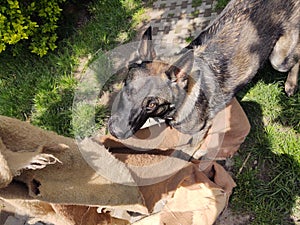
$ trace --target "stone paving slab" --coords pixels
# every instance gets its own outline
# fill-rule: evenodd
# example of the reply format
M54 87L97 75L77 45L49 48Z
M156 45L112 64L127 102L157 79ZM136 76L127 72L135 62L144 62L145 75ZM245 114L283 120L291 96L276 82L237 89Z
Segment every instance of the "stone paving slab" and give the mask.
M214 19L218 15L214 10L216 0L158 0L153 3L152 14L157 16L152 17L150 23L153 29L153 38L160 40L164 42L186 45L187 41L188 40L200 33L200 31L208 25L210 21Z

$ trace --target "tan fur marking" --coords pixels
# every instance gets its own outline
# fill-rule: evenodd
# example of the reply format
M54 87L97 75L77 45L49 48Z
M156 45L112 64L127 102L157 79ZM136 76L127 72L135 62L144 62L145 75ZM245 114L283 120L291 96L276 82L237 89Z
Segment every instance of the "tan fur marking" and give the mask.
M158 61L153 61L153 62L146 65L147 69L150 71L150 75L153 76L159 76L167 70L167 69L170 65L164 62Z

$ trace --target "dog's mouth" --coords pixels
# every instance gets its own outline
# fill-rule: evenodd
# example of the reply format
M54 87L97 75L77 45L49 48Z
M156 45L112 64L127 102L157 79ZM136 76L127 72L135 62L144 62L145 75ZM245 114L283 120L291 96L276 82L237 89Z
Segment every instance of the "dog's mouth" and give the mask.
M129 118L129 120L121 117L122 116L115 115L111 116L108 122L108 128L110 133L115 137L119 139L126 139L132 136L144 125L148 118L149 118L147 114L143 113L140 113L142 114L138 114L135 118Z
M126 139L132 136L140 129L146 128L161 123L168 121L170 118L169 113L172 112L165 109L163 112L161 111L159 116L157 115L150 115L144 110L139 111L141 112L132 112L135 110L131 110L132 116L131 116L127 119L118 114L112 115L109 120L108 123L108 128L110 133L115 137L119 139Z
M163 119L159 117L151 117L147 119L147 120L141 128L142 129L143 129L153 126L162 124L166 122L166 119Z
M126 139L134 135L139 129L148 127L153 125L149 124L148 119L152 118L152 123L155 117L156 124L169 121L174 114L175 110L175 105L172 104L158 97L146 97L140 107L135 107L125 108L124 105L119 105L122 106L119 110L112 114L108 122L108 128L110 133L115 137L119 139ZM159 123L158 118L160 118Z

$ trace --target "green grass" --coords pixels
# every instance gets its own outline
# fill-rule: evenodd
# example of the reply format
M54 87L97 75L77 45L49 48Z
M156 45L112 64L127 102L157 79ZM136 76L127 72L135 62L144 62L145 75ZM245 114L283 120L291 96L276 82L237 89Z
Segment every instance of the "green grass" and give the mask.
M300 195L300 158L299 149L300 145L299 130L300 92L289 99L284 92L284 81L286 74L282 74L273 70L268 64L258 75L255 81L248 85L248 87L239 93L239 99L248 117L252 127L249 135L239 151L239 155L235 157L235 178L237 186L231 199L230 205L238 212L244 210L255 217L251 224L255 224L259 225L266 224L296 224L291 221L291 215L299 214L300 205L298 199ZM241 173L238 173L248 155L249 157Z
M185 41L187 44L191 43L194 38L195 37L190 36L186 38L185 37Z
M218 0L216 6L215 7L215 11L220 11L227 5L230 0Z
M193 0L192 2L192 6L193 8L201 6L202 2L202 0Z
M200 11L198 10L196 10L192 12L191 15L193 17L198 17L198 16L200 13Z
M74 94L74 89L77 84L77 80L74 76L74 71L78 65L79 59L91 56L99 49L103 51L108 50L119 44L128 41L134 36L135 32L134 28L138 22L143 11L140 1L132 0L113 1L107 0L95 0L87 6L90 17L90 21L83 26L77 29L69 26L70 22L63 24L59 32L63 37L58 44L58 48L55 52L51 52L43 58L33 55L25 49L15 48L0 54L0 114L24 120L28 120L32 123L48 130L52 130L67 136L72 136L73 132L71 124L71 110ZM17 49L19 54L14 57L12 53Z

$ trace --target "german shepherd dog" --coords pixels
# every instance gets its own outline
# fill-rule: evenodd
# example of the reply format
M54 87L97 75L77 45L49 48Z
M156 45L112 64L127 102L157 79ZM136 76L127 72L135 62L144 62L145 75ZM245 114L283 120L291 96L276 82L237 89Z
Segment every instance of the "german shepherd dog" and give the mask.
M288 95L292 95L297 88L297 83L300 58L300 43L299 39L300 23L300 0L232 0L218 17L187 46L182 50L177 61L171 65L155 60L156 54L153 47L150 27L142 37L138 51L140 58L140 63L133 63L128 69L128 76L118 98L115 111L109 119L108 128L111 134L120 139L125 139L131 136L142 127L149 117L158 117L165 120L167 124L183 133L194 134L206 128L215 115L233 98L236 93L254 77L258 70L268 58L276 70L283 72L289 72L285 86L285 90Z

